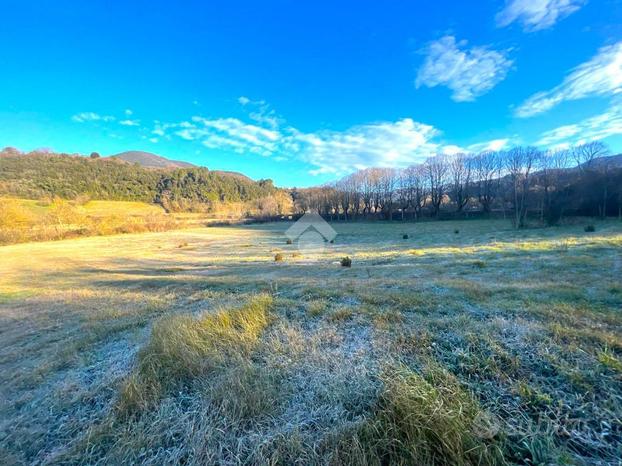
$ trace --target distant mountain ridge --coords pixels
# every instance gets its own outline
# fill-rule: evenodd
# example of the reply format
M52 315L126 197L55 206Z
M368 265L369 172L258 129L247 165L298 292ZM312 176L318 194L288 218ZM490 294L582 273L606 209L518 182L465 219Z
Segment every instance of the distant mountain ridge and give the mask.
M600 157L594 159L591 163L595 168L602 168L607 167L611 169L616 168L622 168L622 154L613 155ZM582 165L587 165L586 163Z
M182 161L172 160L153 153L142 151L126 151L110 156L109 158L119 159L131 163L136 163L146 168L189 168L196 167L196 165Z
M136 163L146 168L162 169L189 168L194 168L198 166L188 162L173 160L153 153L142 151L126 151L104 158L118 159L130 163ZM227 177L233 177L242 180L251 182L255 180L239 172L222 170L211 170L216 174Z

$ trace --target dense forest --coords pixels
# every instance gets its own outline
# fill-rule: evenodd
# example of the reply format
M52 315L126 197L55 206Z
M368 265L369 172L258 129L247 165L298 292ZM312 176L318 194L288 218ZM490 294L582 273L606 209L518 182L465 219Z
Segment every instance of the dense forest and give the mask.
M52 197L71 199L83 196L99 200L123 200L161 203L167 210L182 210L205 209L217 203L229 203L253 201L273 196L278 191L269 180L252 181L243 177L217 173L201 167L170 169L152 169L114 159L42 152L21 153L14 149L7 148L0 151L0 194L33 199Z
M356 219L415 220L423 218L460 218L478 216L503 216L511 219L517 228L524 226L530 219L549 224L556 224L565 216L622 217L622 155L611 156L606 146L598 141L561 150L543 151L533 147L518 147L505 151L470 154L438 155L431 157L423 163L402 169L382 168L371 168L354 173L336 182L320 187L295 190L291 192L298 212L316 211L330 219Z

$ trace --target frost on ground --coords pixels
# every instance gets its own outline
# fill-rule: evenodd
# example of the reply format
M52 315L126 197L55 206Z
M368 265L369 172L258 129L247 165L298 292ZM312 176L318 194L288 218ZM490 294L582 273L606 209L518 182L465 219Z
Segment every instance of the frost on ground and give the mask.
M323 251L301 254L284 240L285 224L203 229L1 247L6 264L0 278L0 348L1 384L0 463L5 464L520 464L617 464L622 454L622 288L613 271L622 262L622 224L601 223L596 234L585 234L582 225L514 232L502 221L476 221L459 223L435 222L416 224L337 224L338 238ZM338 265L344 256L352 257L351 268Z

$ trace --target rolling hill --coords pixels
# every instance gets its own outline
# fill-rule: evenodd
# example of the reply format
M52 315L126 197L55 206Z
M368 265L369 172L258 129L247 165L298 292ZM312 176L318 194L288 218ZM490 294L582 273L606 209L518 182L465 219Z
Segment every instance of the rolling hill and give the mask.
M141 151L127 151L110 156L110 158L119 159L131 163L136 163L146 168L187 168L196 167L196 165L182 161L172 160L152 153Z
M107 157L131 163L136 163L146 168L156 168L160 169L177 168L190 168L198 166L188 162L173 160L153 153L142 151L126 151L121 153ZM241 173L233 171L217 170L212 170L213 173L226 177L230 177L249 182L254 182L251 178Z

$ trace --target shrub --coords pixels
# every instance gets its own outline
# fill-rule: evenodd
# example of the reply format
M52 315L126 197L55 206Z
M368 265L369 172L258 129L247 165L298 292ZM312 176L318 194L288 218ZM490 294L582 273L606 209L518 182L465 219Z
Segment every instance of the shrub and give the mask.
M347 257L343 257L340 261L341 266L346 267L351 267L351 264L352 262L350 257L346 256Z
M292 240L288 238L286 241L286 244L290 245L294 243L293 242Z
M477 260L473 262L473 266L480 269L484 269L486 266L486 262L482 260Z
M459 229L455 229L454 232L454 234L459 234L460 233Z
M590 225L585 226L584 231L587 232L595 232L595 226L590 224Z
M284 260L284 257L282 253L276 253L274 257L275 262L280 262Z
M403 234L403 239L409 239L409 235L407 234Z

